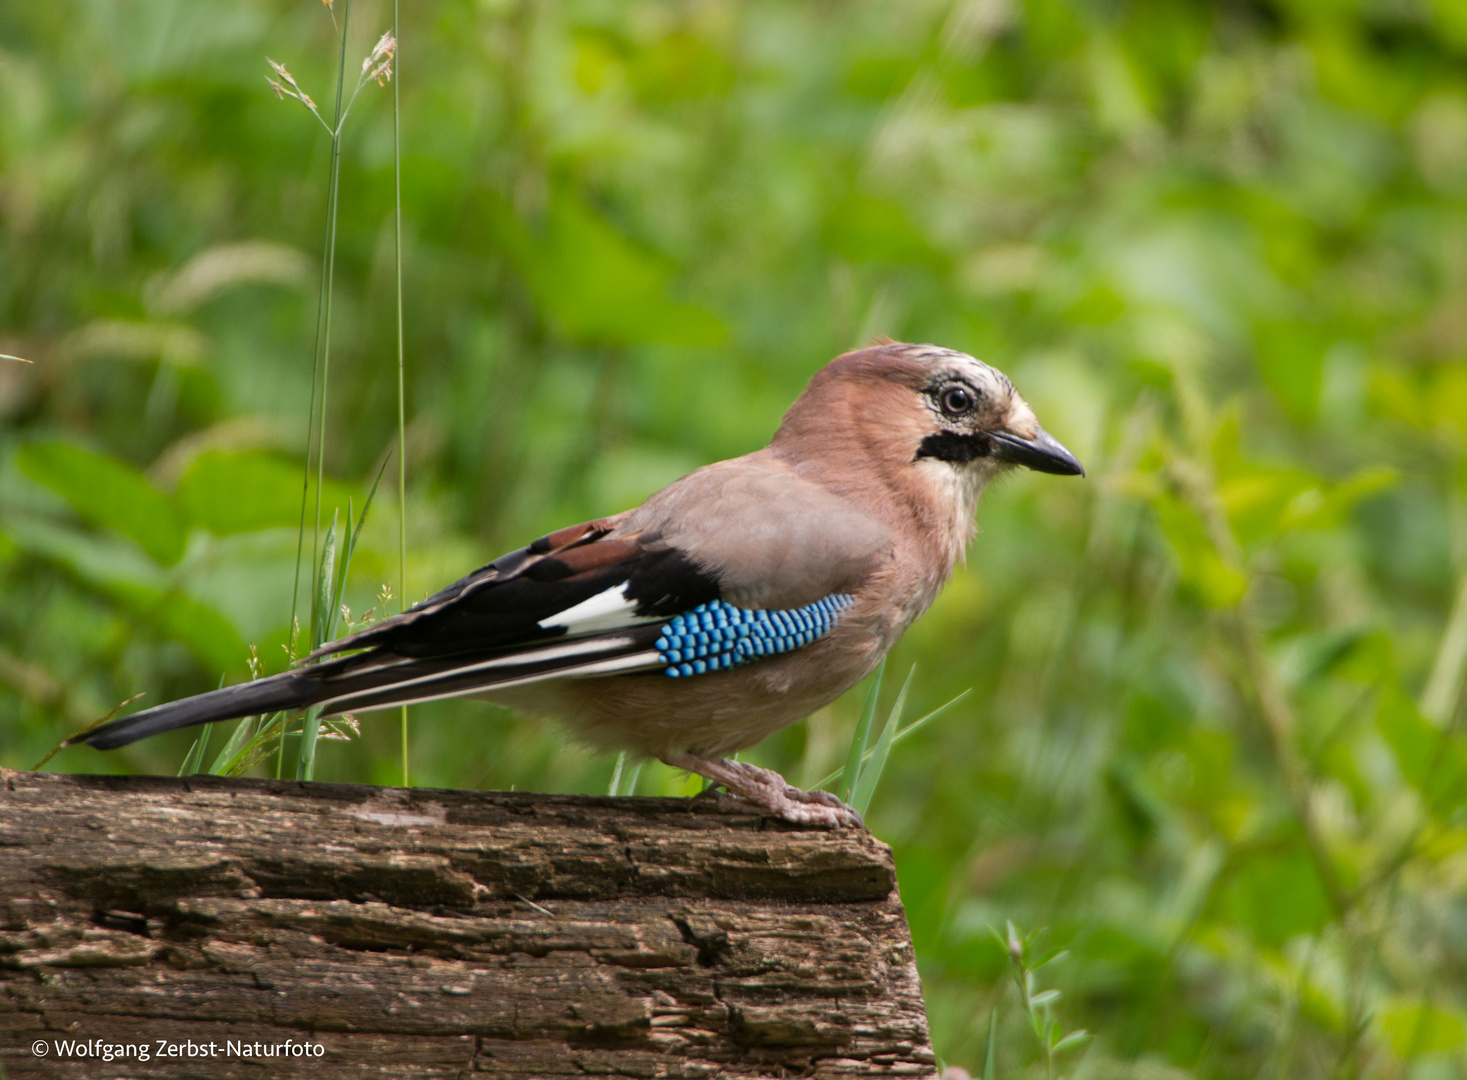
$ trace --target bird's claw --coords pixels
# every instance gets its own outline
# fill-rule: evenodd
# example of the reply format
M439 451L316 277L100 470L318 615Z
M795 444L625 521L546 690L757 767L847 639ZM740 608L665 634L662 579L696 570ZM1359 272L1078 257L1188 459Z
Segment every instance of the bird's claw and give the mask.
M791 785L777 772L741 762L705 759L689 753L667 762L701 775L727 789L729 799L739 806L795 824L828 828L865 828L860 814L831 793L823 791L806 791Z

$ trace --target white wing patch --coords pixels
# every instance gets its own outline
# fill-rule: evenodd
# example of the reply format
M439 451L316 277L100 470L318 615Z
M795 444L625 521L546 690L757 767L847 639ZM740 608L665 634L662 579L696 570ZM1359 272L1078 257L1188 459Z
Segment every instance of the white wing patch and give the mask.
M608 589L539 622L539 626L544 629L565 628L568 636L602 632L662 620L660 616L635 616L635 603L626 597L626 587L624 583Z
M391 684L395 687L408 686L435 681L446 677L496 669L520 667L531 664L614 651L632 644L634 639L630 637L611 637L588 640L565 641L542 648L515 652L481 661L468 662L459 666ZM351 675L400 668L408 668L419 661L409 659L398 659L391 662L381 662L352 671Z
M325 716L339 715L357 708L353 702L387 690L404 689L404 696L370 705L360 711L371 711L451 698L491 693L498 690L561 678L577 678L662 669L664 665L655 650L647 650L632 655L587 663L574 667L543 672L497 681L488 681L482 686L435 691L431 683L463 673L462 668L380 690L348 694L319 703ZM423 684L417 691L407 689L415 683Z

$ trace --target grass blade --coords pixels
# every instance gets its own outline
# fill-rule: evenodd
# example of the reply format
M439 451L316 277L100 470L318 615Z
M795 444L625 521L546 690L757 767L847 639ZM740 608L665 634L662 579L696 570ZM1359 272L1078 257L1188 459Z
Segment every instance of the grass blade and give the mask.
M972 689L967 689L949 701L898 731L892 739L893 746L970 694ZM812 790L822 788L842 775L842 771L838 770L829 774L812 786ZM875 752L875 748L870 748L863 755L862 762L869 761Z
M333 572L329 581L330 589L330 600L327 610L323 639L317 642L317 646L336 637L337 624L340 618L344 576L353 546L356 531L354 527L354 499L348 498L348 510L344 523L344 536L338 548L346 553L333 568Z
M349 571L354 550L385 471L386 461L384 460L364 503L363 510L357 519L355 527L349 539L341 577L341 588L338 592L338 602L345 585L346 576Z
M334 592L337 541L336 539L339 513L335 511L322 546L313 593L312 626L312 650L329 639L327 635Z
M313 647L317 647L334 638L343 595L354 552L386 466L384 461L367 496L361 514L353 520L353 505L349 499L343 542L339 545L336 538L339 511L335 511L323 545L321 564L318 575L320 612L313 614ZM311 780L320 727L320 709L312 708L305 716L297 766L297 779ZM336 557L338 546L344 549L339 571Z
M850 806L864 816L867 811L887 761L905 704L906 698L915 675L915 663L905 680L882 731L870 762L862 769Z
M178 776L194 775L200 771L203 756L207 747L213 724L208 722L203 727L200 735L194 742L179 769Z
M334 625L332 610L335 593L338 511L334 511L322 547L312 614L312 648L317 647L328 639L327 634ZM298 753L296 778L302 780L312 779L316 746L320 727L320 709L316 707L308 711L305 718ZM346 528L350 529L350 517Z
M876 670L860 718L856 727L836 792L838 798L849 803L858 780L879 696L885 669L884 657Z
M613 796L629 796L634 794L643 764L640 759L628 772L625 767L627 754L622 752L617 759L608 793Z
M319 739L321 706L312 706L305 715L298 754L296 778L300 780L311 780L313 776L315 752Z
M218 771L218 775L237 776L246 775L254 766L283 744L287 736L299 733L290 730L290 721L295 717L294 713L281 711L257 718L258 727L252 736L234 752ZM276 779L280 777L278 757Z
M223 775L234 757L253 737L258 717L245 717L239 721L227 742L215 759L208 771L211 775Z

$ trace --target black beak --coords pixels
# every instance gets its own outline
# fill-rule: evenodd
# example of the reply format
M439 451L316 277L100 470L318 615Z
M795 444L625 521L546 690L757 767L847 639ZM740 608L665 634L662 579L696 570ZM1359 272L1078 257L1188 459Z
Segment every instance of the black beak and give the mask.
M995 458L1045 473L1060 475L1085 475L1084 468L1072 453L1040 428L1032 439L1026 439L1006 431L989 432L991 443L990 455Z

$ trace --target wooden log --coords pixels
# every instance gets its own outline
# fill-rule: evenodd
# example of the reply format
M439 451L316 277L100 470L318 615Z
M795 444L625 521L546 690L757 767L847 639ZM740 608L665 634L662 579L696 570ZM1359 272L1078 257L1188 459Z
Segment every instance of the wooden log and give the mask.
M732 809L713 799L602 798L209 778L96 777L0 771L0 1065L7 1077L149 1077L810 1076L935 1075L921 993L890 850L865 831L803 829Z

